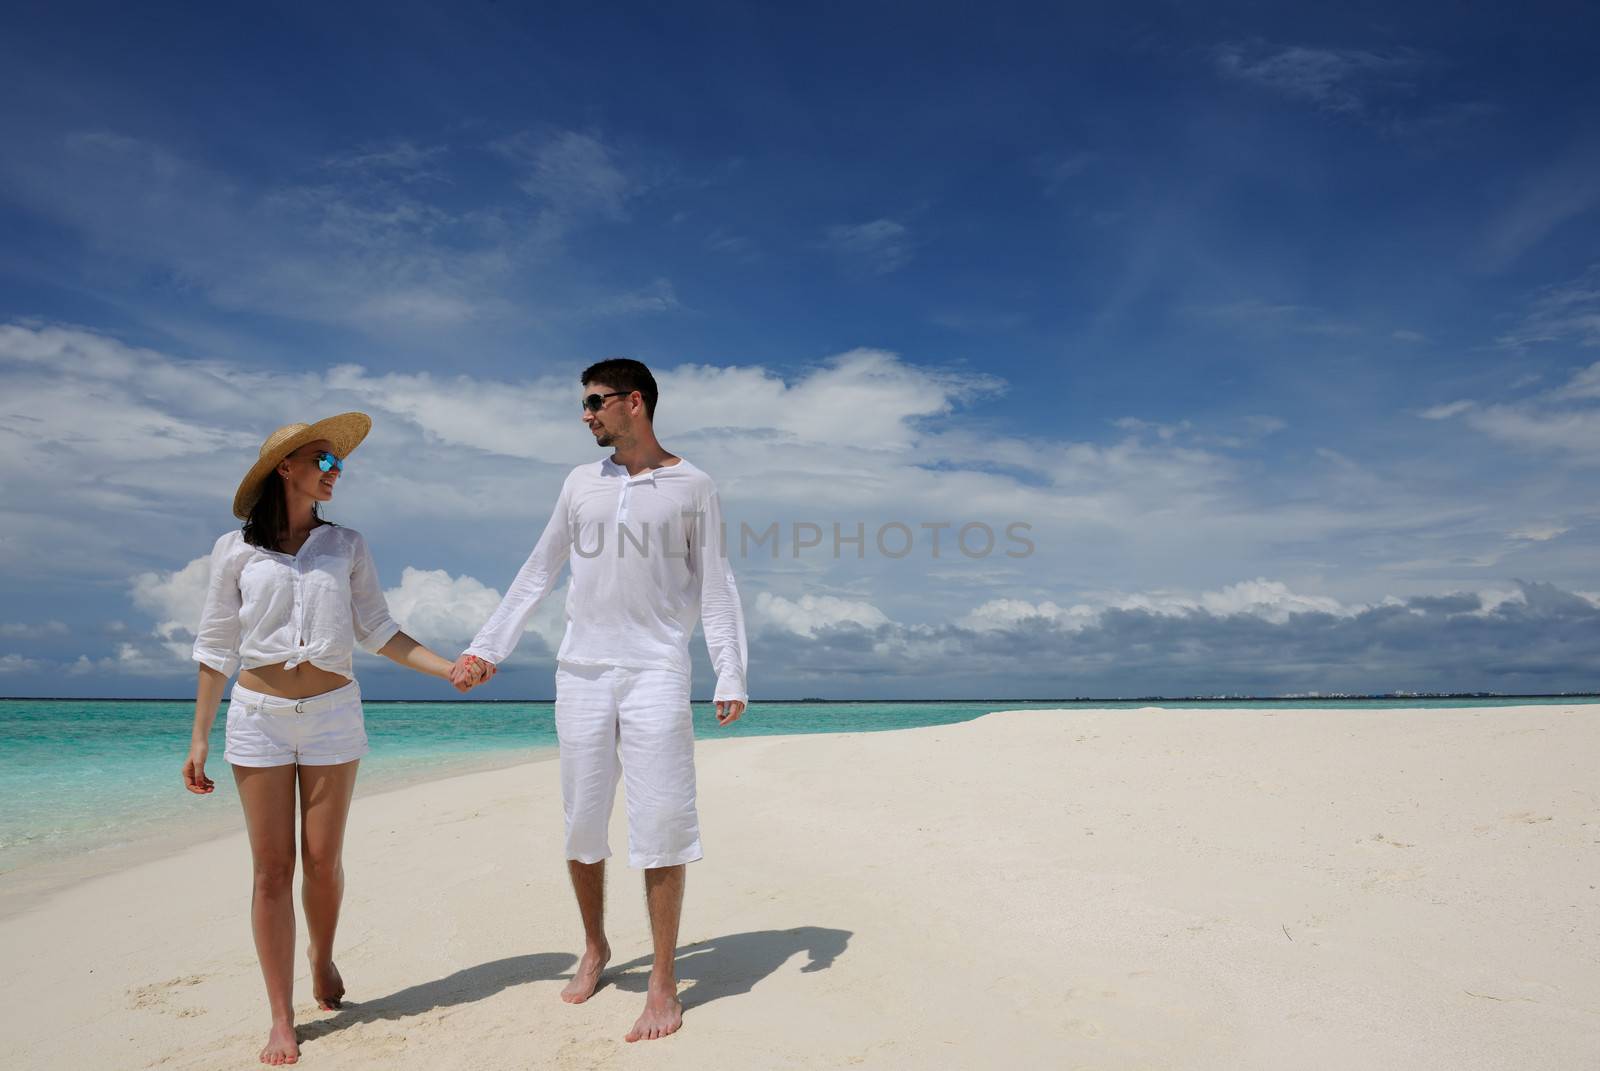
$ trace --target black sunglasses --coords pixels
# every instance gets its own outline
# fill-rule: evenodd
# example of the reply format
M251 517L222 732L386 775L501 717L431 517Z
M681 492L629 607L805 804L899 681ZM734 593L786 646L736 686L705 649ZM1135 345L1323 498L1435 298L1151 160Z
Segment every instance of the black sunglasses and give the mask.
M632 393L631 391L618 391L603 394L597 393L586 396L582 401L582 407L592 413L598 413L603 407L606 400L612 397L626 396Z

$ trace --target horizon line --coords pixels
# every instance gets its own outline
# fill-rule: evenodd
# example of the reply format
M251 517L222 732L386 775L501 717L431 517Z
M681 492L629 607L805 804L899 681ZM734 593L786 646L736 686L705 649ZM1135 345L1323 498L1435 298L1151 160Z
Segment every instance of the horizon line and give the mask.
M762 699L759 704L798 704L813 705L859 703L1039 703L1219 702L1308 702L1331 701L1433 699L1527 699L1600 698L1600 692L1504 693L1478 691L1470 692L1332 693L1324 695L1187 695L1173 696L1151 695L1117 697L971 698L868 698L828 699L817 697ZM0 702L29 701L190 702L192 697L68 696L0 696ZM554 703L552 698L392 699L362 697L364 702L430 704ZM691 704L712 704L713 699L692 699ZM758 703L747 701L747 707Z

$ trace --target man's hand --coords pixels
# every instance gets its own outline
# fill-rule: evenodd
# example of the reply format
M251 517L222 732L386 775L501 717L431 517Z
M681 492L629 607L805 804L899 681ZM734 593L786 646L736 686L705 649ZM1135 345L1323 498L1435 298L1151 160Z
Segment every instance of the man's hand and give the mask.
M737 700L714 701L718 726L727 726L738 720L746 709L746 702Z
M449 674L449 679L452 685L462 692L467 691L476 678L476 672L470 656L464 653L458 657L453 665Z

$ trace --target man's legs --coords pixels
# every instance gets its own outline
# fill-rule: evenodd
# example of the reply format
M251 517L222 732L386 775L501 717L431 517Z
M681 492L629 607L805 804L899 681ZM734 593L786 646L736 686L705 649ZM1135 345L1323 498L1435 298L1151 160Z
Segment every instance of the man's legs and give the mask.
M613 669L561 664L557 671L555 713L565 817L568 868L585 933L585 947L570 983L560 992L564 1002L581 1004L593 994L611 952L604 931L604 888L605 860L610 854L607 832L620 772L617 753L617 719Z
M564 1001L575 1004L585 1002L597 988L602 971L610 957L610 947L604 932L604 894L605 862L584 863L569 858L568 868L583 924L586 945L571 981L560 993Z
M677 996L677 982L675 972L675 956L686 875L686 864L653 868L645 870L645 890L653 940L654 960L648 986L645 1010L625 1037L628 1042L665 1037L680 1028L682 1021L681 1004Z
M688 673L651 669L625 671L618 688L618 746L627 793L631 866L645 870L645 888L655 954L644 1011L626 1037L627 1041L665 1037L681 1027L681 1008L676 991L675 959L687 863L701 858L693 758L694 744Z

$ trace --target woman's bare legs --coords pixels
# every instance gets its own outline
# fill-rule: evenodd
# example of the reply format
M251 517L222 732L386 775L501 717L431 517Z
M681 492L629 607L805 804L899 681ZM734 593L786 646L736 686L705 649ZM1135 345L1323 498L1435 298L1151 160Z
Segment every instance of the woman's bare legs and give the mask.
M332 766L302 766L298 767L302 821L301 855L304 867L302 897L309 936L308 957L310 961L313 993L319 1007L327 1011L340 1007L344 991L343 981L331 957L344 887L342 852L346 826L359 760Z
M295 1034L292 992L295 927L292 892L295 863L295 812L296 766L290 765L260 768L232 766L246 820L253 862L252 931L269 999L272 1024L267 1043L258 1056L263 1064L278 1065L296 1063L299 1055Z

